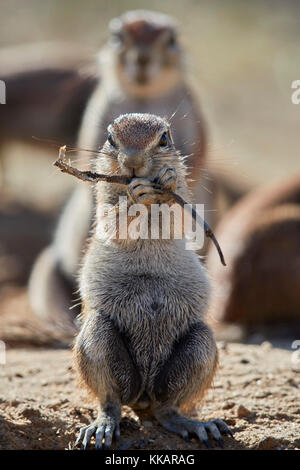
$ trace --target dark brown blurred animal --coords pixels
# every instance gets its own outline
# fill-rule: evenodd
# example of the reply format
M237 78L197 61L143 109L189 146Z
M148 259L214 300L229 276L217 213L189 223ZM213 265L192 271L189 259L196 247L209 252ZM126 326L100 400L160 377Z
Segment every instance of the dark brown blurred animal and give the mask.
M34 210L14 201L2 198L0 205L0 287L4 284L11 283L23 285L27 282L34 259L49 240L53 229L54 219L54 214L47 214Z
M300 174L285 181L252 191L227 213L217 228L216 236L224 252L228 268L219 267L219 262L213 250L209 250L207 263L214 287L213 301L211 307L211 317L220 322L238 323L250 327L255 325L294 321L299 325L300 315Z
M80 123L90 95L99 81L99 75L96 70L92 54L86 49L74 44L54 42L23 46L15 46L0 50L0 79L4 81L6 86L6 104L0 106L0 145L8 141L17 140L38 144L31 137L36 136L42 139L52 139L73 145L77 138Z

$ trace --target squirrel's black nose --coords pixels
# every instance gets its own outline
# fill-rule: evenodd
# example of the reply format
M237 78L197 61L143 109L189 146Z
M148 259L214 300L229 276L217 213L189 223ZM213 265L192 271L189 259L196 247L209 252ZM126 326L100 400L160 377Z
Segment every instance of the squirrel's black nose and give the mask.
M139 152L132 150L122 154L121 160L124 166L129 169L136 169L140 168L144 166L144 159L143 155Z
M137 64L141 67L145 67L149 64L150 60L150 59L149 55L144 53L139 53L137 57Z

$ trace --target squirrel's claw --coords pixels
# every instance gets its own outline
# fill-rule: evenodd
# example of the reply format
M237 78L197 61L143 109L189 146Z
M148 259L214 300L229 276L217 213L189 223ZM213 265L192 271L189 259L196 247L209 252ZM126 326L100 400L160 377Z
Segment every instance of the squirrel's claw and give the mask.
M228 434L232 436L232 432L223 420L217 419L206 422L201 422L179 415L178 413L167 414L157 415L158 420L164 427L170 431L180 435L185 439L187 439L189 433L196 435L199 439L208 449L212 447L207 433L215 440L216 440L221 448L223 448L223 444L222 435Z
M128 186L127 190L130 197L135 203L145 204L150 203L156 203L156 198L163 194L162 190L155 188L155 185L146 178L134 178Z
M88 426L86 426L80 429L79 435L75 443L75 447L82 442L82 449L86 450L88 446L93 435L95 435L95 449L98 450L108 450L110 447L114 436L116 441L119 440L120 434L120 430L119 425L116 421L112 416L105 415L101 415L95 422Z
M164 190L172 191L174 192L176 191L177 175L175 170L167 164L166 164L162 166L162 167L159 171L154 179L154 183L161 185Z

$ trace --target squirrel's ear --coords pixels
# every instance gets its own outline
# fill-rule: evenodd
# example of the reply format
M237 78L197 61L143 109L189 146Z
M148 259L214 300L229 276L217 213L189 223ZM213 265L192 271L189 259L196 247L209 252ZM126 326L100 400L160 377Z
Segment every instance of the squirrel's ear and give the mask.
M120 31L122 23L120 19L118 18L114 18L109 21L109 30L112 34L113 33Z

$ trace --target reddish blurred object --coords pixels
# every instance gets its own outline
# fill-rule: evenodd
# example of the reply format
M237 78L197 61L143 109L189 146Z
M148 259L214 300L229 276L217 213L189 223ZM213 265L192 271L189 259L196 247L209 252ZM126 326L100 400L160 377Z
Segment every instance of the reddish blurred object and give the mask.
M252 191L247 195L227 213L215 231L216 236L222 248L227 264L226 268L221 266L212 246L208 254L208 270L211 275L214 287L211 309L211 317L220 322L228 322L246 325L271 324L282 322L296 321L300 325L300 175L270 186Z

